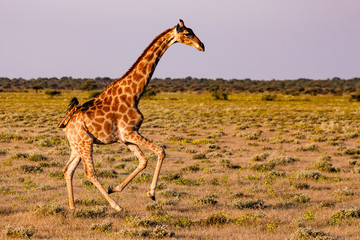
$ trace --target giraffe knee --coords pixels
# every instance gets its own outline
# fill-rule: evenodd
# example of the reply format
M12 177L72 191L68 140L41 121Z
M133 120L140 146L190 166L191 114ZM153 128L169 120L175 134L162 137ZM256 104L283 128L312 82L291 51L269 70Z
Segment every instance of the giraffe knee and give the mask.
M158 153L159 160L163 160L166 156L165 150L162 148L161 149Z
M140 162L138 166L141 170L145 169L147 166L147 161L142 161L144 162Z
M95 172L87 169L84 169L84 174L85 178L86 178L90 181L92 181L95 175Z

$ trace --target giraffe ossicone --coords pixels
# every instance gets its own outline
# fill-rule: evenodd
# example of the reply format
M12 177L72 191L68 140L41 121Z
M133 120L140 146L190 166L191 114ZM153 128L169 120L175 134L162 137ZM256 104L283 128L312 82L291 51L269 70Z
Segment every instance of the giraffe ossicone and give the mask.
M82 159L84 167L84 176L96 186L114 209L118 211L122 209L109 194L122 191L137 174L146 168L147 160L140 148L145 148L150 150L157 154L158 158L150 190L147 194L151 199L155 200L155 190L163 160L165 157L165 152L163 148L153 143L138 133L143 120L143 116L137 107L140 99L145 90L160 59L166 50L173 44L179 42L196 48L201 51L205 51L204 45L197 37L191 29L186 27L182 19L179 24L166 30L155 38L131 67L123 76L109 85L100 96L84 103L80 104L76 98L72 99L65 117L58 125L59 128L63 128L70 144L71 152L70 158L63 169L67 187L70 208L75 210L72 180L76 168ZM110 186L106 191L98 180L95 171L93 161L93 144L111 144L116 142L126 144L139 160L139 165L121 184L114 188Z

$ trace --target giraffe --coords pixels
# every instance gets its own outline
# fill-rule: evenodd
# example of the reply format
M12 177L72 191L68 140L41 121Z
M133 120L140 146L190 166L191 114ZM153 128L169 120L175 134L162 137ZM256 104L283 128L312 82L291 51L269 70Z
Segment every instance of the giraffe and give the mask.
M63 128L70 144L71 152L70 157L63 170L64 176L66 181L69 205L71 209L76 209L74 203L73 188L72 181L75 170L82 160L84 168L84 174L87 179L93 183L107 200L112 208L118 211L122 210L122 207L116 203L109 194L122 191L137 174L147 167L147 160L141 148L148 149L157 154L157 161L150 189L147 194L151 199L155 200L155 191L160 171L165 155L164 149L145 138L138 131L143 121L143 116L137 107L140 99L145 90L160 59L166 50L173 44L179 42L196 48L200 51L205 51L204 45L198 38L191 29L186 27L183 21L180 18L180 23L173 27L166 30L156 37L144 51L136 61L122 77L112 83L97 97L80 105L76 97L71 100L66 115L58 125L59 128ZM135 155L139 161L137 168L119 185L115 187L109 186L107 190L100 184L97 178L94 167L92 154L93 150L93 144L111 144L113 143L124 143Z

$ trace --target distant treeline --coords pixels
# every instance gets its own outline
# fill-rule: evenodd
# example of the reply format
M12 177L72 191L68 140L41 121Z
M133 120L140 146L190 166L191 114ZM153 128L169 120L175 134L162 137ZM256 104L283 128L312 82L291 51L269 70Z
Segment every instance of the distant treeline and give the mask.
M258 93L267 92L274 92L293 95L304 94L309 94L313 95L322 94L331 94L338 95L354 93L360 93L360 78L344 79L337 78L322 80L301 79L293 80L269 80L271 81L244 79L240 80L236 79L231 80L198 78L187 77L185 78L169 78L163 79L155 78L151 80L149 87L152 91L159 92L193 91L200 92L213 92L219 90L229 93L244 92ZM34 89L36 90L43 89L66 90L81 90L96 91L105 89L105 87L115 80L107 77L98 77L94 79L65 77L60 78L40 78L27 80L20 78L11 79L2 77L0 80L0 91L14 91Z

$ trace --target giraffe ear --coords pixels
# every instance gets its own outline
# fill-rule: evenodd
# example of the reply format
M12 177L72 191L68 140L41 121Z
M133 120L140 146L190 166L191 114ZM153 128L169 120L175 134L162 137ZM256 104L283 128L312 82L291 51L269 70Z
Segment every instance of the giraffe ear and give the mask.
M176 27L177 32L183 32L185 27L183 20L180 19L179 22L180 20L180 26L178 23Z

